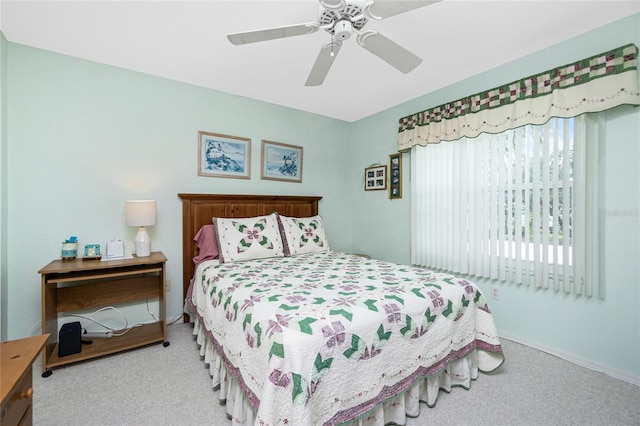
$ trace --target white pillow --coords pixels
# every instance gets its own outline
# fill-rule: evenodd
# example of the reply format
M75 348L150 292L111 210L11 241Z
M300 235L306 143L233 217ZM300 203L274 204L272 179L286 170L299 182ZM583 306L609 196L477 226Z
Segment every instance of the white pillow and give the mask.
M326 235L322 217L318 215L310 217L299 218L279 216L282 236L285 248L285 256L291 256L299 254L321 252L330 250L329 244Z
M284 248L280 232L277 212L270 215L247 218L213 218L218 242L220 263L223 263L284 256Z

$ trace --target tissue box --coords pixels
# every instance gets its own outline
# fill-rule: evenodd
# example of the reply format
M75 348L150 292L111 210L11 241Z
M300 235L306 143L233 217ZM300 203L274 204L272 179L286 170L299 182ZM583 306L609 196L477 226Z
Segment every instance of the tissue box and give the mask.
M74 243L64 242L62 243L61 252L61 256L63 260L66 259L72 259L76 258L77 254L77 247L78 243Z

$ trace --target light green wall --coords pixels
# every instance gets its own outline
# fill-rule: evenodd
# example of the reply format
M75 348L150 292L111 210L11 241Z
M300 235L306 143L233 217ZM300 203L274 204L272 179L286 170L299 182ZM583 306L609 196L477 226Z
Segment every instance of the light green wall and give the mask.
M5 341L7 334L8 312L7 304L8 298L7 253L7 229L8 225L7 214L7 194L8 190L7 173L7 137L6 114L7 110L6 106L7 96L7 41L2 32L0 32L0 341Z
M60 242L72 235L77 235L82 245L92 243L104 244L115 237L123 238L127 249L132 250L136 229L126 227L124 220L125 199L149 198L158 200L158 225L149 228L153 250L163 250L168 259L168 278L171 282L167 311L170 318L182 312L182 264L181 203L177 193L220 193L321 195L320 210L327 223L328 237L334 249L349 251L351 243L350 221L346 218L351 206L350 193L329 189L340 188L348 180L349 160L349 124L341 121L49 52L9 42L8 151L8 298L8 338L24 337L40 319L40 281L38 270L60 254ZM199 130L251 138L251 180L199 177L197 173L197 134ZM260 180L260 155L262 139L303 146L303 183ZM150 318L144 307L128 311L130 321L146 321Z
M501 335L521 341L636 383L640 383L640 175L637 165L640 161L640 109L631 107L622 107L608 114L607 140L603 162L605 179L604 198L601 211L604 216L605 238L603 244L605 275L607 294L606 300L579 298L499 283L500 300L489 300ZM396 151L398 121L401 117L512 81L629 43L640 45L640 15L635 15L576 38L536 53L369 117L352 124L353 185L353 250L400 263L410 263L410 154L403 154L404 176L404 197L400 200L389 200L383 191L362 192L362 170L372 162L386 163L387 155ZM480 281L482 288L488 295L492 282ZM437 66L428 62L422 66Z
M82 243L103 243L115 237L123 237L130 250L135 231L124 226L124 200L131 198L156 198L159 206L159 224L150 230L154 249L162 249L169 258L168 277L173 283L168 302L169 317L181 312L181 211L177 192L291 194L324 195L320 210L326 221L332 248L357 252L400 263L409 263L410 211L410 154L404 154L404 198L390 201L384 191L363 191L363 168L376 163L387 164L388 155L396 151L397 125L400 117L630 42L640 44L640 14L526 57L351 124L303 112L5 42L2 62L10 91L4 91L8 148L2 170L10 182L2 195L8 229L2 236L7 245L8 309L8 338L24 337L40 317L39 268L59 255L60 241L75 233ZM519 340L638 383L640 375L640 270L639 224L640 178L638 170L640 113L636 108L611 112L605 163L605 239L607 295L606 301L580 299L500 284L501 300L490 300L501 335ZM252 178L248 180L197 177L196 166L198 129L252 138ZM304 146L304 178L302 184L261 181L259 163L261 138ZM493 283L479 282L485 292Z

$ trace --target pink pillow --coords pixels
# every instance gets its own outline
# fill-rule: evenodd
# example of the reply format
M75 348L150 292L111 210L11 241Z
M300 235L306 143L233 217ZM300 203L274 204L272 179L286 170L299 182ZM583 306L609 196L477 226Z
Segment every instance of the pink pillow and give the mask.
M193 258L193 261L196 266L200 263L206 260L217 259L219 255L217 239L213 223L209 225L203 225L195 236L193 240L199 249L198 255Z

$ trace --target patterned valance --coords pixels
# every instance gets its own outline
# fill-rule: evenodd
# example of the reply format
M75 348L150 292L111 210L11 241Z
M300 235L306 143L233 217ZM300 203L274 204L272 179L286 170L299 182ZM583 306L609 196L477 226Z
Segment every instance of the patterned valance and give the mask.
M588 112L602 111L624 104L640 105L640 96L637 66L638 49L633 43L625 46L516 81L399 119L398 151L405 151L416 145L423 145L467 137L475 137L482 133L498 133L528 124L543 124L552 117L572 117Z

